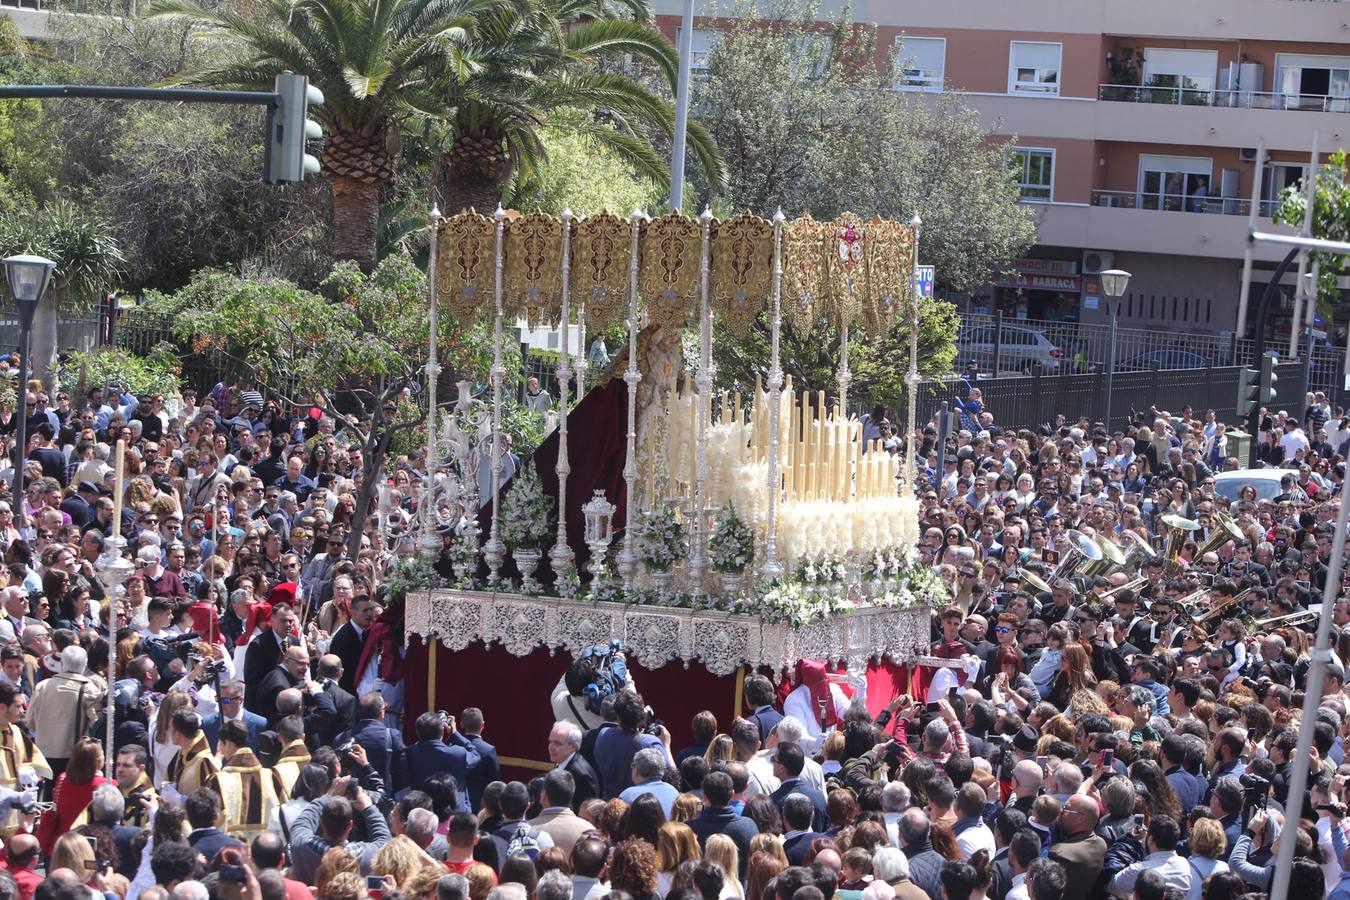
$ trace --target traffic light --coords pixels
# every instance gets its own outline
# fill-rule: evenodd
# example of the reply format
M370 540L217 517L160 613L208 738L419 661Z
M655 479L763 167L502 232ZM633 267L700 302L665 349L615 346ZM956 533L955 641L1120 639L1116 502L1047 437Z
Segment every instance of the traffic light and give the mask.
M1238 372L1239 376L1236 411L1239 418L1246 420L1257 406L1259 397L1261 371L1244 367Z
M267 120L267 143L265 151L265 181L270 184L301 181L308 174L317 174L321 168L318 159L305 152L307 140L322 138L322 130L317 123L307 118L309 107L322 105L324 101L322 91L308 84L307 76L284 72L276 76L275 89L278 98L276 106L269 109Z
M1261 405L1269 406L1276 396L1275 385L1278 379L1274 371L1275 359L1267 355L1262 357L1259 387L1259 401Z

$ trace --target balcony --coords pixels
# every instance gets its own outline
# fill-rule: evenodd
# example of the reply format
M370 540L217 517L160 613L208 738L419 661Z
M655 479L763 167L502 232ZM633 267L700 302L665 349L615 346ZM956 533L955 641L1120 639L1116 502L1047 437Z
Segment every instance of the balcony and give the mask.
M1180 194L1161 194L1100 190L1092 190L1091 206L1121 209L1137 209L1205 215L1225 215L1246 217L1250 214L1251 201L1245 198L1203 197L1187 197ZM1270 219L1279 205L1279 201L1262 200L1258 206L1258 217Z
M114 16L135 15L136 0L0 0L0 15L10 19L24 38L38 41L55 39L56 35L49 28L49 21L53 15L109 15Z
M1292 110L1333 113L1350 113L1350 99L1323 95L1272 93L1266 92L1223 90L1157 85L1117 85L1103 84L1098 86L1098 99L1104 101L1176 106L1250 109Z
M1104 248L1117 251L1218 259L1241 260L1247 244L1247 200L1212 198L1205 202L1204 213L1189 213L1167 207L1180 204L1181 198L1169 198L1162 208L1150 208L1146 201L1160 199L1129 192L1094 191L1092 205L1063 203L1038 204L1038 244L1074 248ZM1282 249L1258 244L1254 249L1254 259L1274 261L1285 255ZM1285 231L1265 217L1270 205L1263 202L1258 227L1264 231Z

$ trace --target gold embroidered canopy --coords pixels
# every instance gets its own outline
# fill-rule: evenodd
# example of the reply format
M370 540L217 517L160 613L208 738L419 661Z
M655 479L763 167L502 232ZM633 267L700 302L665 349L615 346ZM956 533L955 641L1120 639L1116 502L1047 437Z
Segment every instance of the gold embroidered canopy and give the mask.
M804 331L826 316L837 328L860 318L870 334L886 331L911 299L914 235L908 224L847 213L830 223L804 216L786 223L782 231L782 314L797 328ZM769 221L746 213L711 223L706 261L701 222L677 211L639 224L637 271L640 296L651 322L680 328L695 320L706 262L709 300L718 317L738 336L746 333L765 307L773 291L774 227ZM438 233L437 288L458 321L467 322L492 305L498 251L503 273L503 307L508 315L524 317L531 326L560 324L563 277L563 219L536 211L510 215L504 225L501 246L497 248L493 219L467 211L443 221ZM602 329L621 319L627 308L632 264L631 219L608 213L575 218L571 223L569 273L572 308L584 307L588 323Z

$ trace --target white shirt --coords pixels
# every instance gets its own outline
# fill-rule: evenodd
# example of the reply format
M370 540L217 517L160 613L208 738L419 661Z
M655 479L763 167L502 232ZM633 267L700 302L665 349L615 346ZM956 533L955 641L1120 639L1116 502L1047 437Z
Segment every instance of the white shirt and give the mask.
M1162 877L1166 886L1176 888L1185 893L1189 894L1193 871L1187 860L1173 851L1158 851L1150 854L1141 861L1132 864L1113 877L1108 889L1110 893L1128 895L1132 893L1139 874L1148 869L1156 870Z
M756 754L746 764L749 775L747 787L744 793L744 798L748 800L760 794L770 795L780 787L780 781L772 774L772 762Z
M1307 438L1301 429L1296 429L1281 436L1278 441L1278 445L1284 449L1284 457L1286 461L1292 460L1298 450L1306 451L1310 445Z
M994 837L990 828L981 820L977 825L966 829L956 836L956 841L964 860L968 860L978 851L982 849L987 851L991 858L996 851Z
M1025 872L1014 875L1012 880L1010 889L1006 896L1005 900L1030 900L1028 888L1025 883L1026 879Z

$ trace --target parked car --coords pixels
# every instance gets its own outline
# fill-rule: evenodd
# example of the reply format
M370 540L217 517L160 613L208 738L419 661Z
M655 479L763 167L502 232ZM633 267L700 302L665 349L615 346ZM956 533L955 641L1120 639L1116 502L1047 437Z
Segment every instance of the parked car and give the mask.
M1024 326L1003 324L999 360L999 370L1029 373L1038 362L1045 373L1057 372L1062 362L1063 352L1039 330ZM994 367L995 335L996 325L989 323L968 326L958 334L958 362L961 367L973 363L981 372L992 372Z
M1240 488L1247 484L1255 487L1258 500L1270 500L1280 494L1280 481L1282 477L1294 470L1278 468L1263 468L1261 469L1242 469L1217 473L1214 477L1216 494L1232 501L1237 499Z
M1117 371L1135 371L1152 369L1155 362L1160 370L1204 368L1210 363L1204 356L1190 351L1173 348L1150 351L1132 357L1117 364Z

